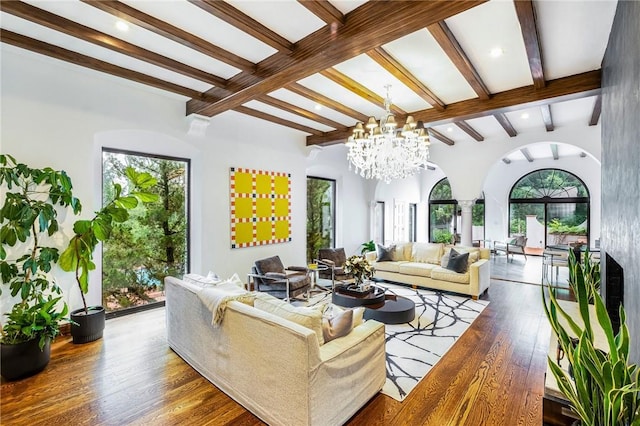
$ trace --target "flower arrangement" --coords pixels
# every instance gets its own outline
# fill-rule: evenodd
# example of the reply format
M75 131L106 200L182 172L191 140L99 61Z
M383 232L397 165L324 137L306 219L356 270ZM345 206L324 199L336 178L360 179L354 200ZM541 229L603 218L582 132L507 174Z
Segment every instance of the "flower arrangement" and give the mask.
M361 284L365 280L371 279L373 277L375 270L366 259L364 256L353 255L347 258L343 266L344 272L353 276L357 284Z

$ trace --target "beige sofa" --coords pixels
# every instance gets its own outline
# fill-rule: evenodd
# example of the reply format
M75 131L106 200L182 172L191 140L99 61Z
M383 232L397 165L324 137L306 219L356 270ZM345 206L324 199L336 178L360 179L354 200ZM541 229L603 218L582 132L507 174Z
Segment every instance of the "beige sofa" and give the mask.
M470 253L468 268L466 273L457 273L442 266L444 256L448 256L451 247L446 247L442 244L432 243L394 243L391 252L392 261L376 261L378 255L375 251L367 253L366 257L376 270L375 278L433 289L448 291L472 296L475 300L490 287L490 250L482 248L454 246L457 251Z
M339 425L345 422L382 388L386 379L384 325L371 319L357 326L347 335L321 345L316 332L284 318L235 300L228 302L220 326L212 326L212 312L203 303L199 294L204 287L167 276L165 280L167 335L169 346L197 371L228 395L270 425Z

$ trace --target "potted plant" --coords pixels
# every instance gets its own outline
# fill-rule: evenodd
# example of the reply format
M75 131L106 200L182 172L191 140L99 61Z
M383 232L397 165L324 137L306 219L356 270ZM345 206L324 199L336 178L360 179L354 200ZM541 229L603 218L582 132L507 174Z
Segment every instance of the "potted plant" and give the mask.
M129 183L130 190L123 194L123 187L118 183L114 183L114 196L89 220L79 220L74 223L73 230L75 234L71 239L68 246L60 256L59 266L65 271L73 272L82 298L83 308L71 311L71 332L74 343L86 343L97 340L102 337L105 324L105 309L101 306L88 307L85 296L89 289L89 273L96 267L93 261L93 254L99 242L105 241L109 238L114 224L125 222L129 217L128 210L136 207L140 203L154 202L158 200L158 195L145 191L158 182L148 173L141 173L136 171L130 166L124 171Z
M0 212L0 223L2 227L0 233L0 271L3 284L8 285L11 296L18 299L7 316L7 320L1 329L0 350L1 358L0 362L2 375L9 381L32 375L44 369L50 360L50 343L59 332L59 324L67 316L68 308L59 295L61 291L49 274L53 266L59 259L58 249L48 245L47 237L55 235L59 230L56 206L66 207L70 206L75 214L80 213L81 205L78 199L73 196L71 180L64 171L57 171L50 168L37 169L18 162L11 155L0 155L0 184L3 190L4 202Z
M552 290L547 297L543 286L543 299L545 311L553 332L558 340L559 348L565 353L569 363L569 372L563 371L559 363L549 358L549 365L561 391L568 400L572 409L579 418L582 425L640 425L640 384L639 379L640 369L628 360L630 341L628 329L625 322L625 311L621 304L619 311L621 323L619 330L615 332L603 301L596 287L596 280L599 286L599 272L590 277L585 275L585 267L576 267L576 257L570 252L570 274L573 275L570 282L575 294L582 324L578 324L559 304ZM601 327L606 337L606 347L597 348L595 344L593 326L597 324ZM592 323L590 311L595 311L596 317ZM594 306L590 308L589 304L592 297Z
M371 241L366 242L361 245L361 255L365 255L367 253L372 251L376 251L376 246L373 240L369 240Z
M344 273L354 276L355 284L361 286L365 280L369 280L374 276L375 270L367 260L364 256L353 255L347 258L343 266Z

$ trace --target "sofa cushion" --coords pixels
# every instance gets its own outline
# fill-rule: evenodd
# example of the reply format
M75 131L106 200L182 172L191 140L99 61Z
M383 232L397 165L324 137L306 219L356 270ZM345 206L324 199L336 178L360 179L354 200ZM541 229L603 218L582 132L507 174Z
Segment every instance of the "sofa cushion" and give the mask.
M449 256L449 260L447 264L446 269L448 269L458 273L463 273L467 271L468 267L468 263L469 253L458 253L455 249L451 249Z
M377 256L376 261L379 262L393 261L394 259L395 245L391 245L387 247L383 246L379 244L376 244L376 250Z
M457 273L448 269L440 267L437 267L432 270L431 279L463 284L469 284L470 280L470 276L469 271L462 273Z
M438 266L429 263L413 262L406 262L399 265L399 273L410 275L418 276L431 277L431 271Z
M399 266L404 263L407 263L405 262L376 262L372 265L376 271L381 271L398 273L399 271Z
M206 285L212 285L220 283L224 281L219 278L211 277L207 276L207 277L194 273L190 273L183 276L182 280L191 284L194 284L202 287Z
M312 307L295 307L284 301L264 293L258 293L254 302L254 307L261 310L275 315L301 325L314 331L316 335L319 345L324 344L324 340L322 326L322 312L325 305L319 305Z
M414 262L420 262L436 264L436 265L440 264L440 261L443 254L443 245L438 243L416 243L418 242L412 244L412 253L411 260Z
M410 261L411 259L413 243L409 242L403 242L399 243L395 243L395 250L393 254L393 261Z
M469 265L478 261L480 257L480 250L476 248L468 247L456 246L455 249L458 253L469 253L468 262ZM442 258L440 264L441 267L446 268L448 264L449 260L449 255L452 248L445 248L443 257Z

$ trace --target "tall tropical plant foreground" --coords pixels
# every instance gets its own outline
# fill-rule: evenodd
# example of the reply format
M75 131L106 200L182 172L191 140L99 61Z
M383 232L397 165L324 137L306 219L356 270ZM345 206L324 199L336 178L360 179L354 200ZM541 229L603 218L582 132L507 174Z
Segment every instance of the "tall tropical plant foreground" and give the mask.
M571 250L569 256L570 278L569 282L574 293L583 325L579 325L559 304L552 289L547 296L544 286L542 290L545 312L560 346L566 355L570 366L571 376L558 363L549 357L549 365L561 391L568 400L572 409L579 418L582 425L589 426L612 426L616 425L633 426L640 426L640 385L639 378L640 370L635 364L629 363L630 336L626 325L624 308L620 305L619 310L621 324L617 334L614 330L608 313L598 290L600 283L599 268L595 272L587 252L584 264L578 261ZM595 348L594 327L598 323L606 338L606 348ZM593 301L596 319L592 323L589 300Z
M22 163L18 163L13 156L1 154L0 159L0 181L4 194L4 203L0 211L0 272L3 284L8 285L11 297L19 297L19 301L13 305L11 312L6 314L8 319L2 328L0 342L13 345L38 339L38 346L43 349L48 340L54 339L59 332L59 323L64 320L68 312L67 304L62 302L61 291L49 273L60 257L58 248L48 245L47 237L51 237L59 231L56 206L72 208L75 215L81 211L81 202L73 196L71 178L63 171L58 171L48 167L40 169L30 167Z
M157 180L148 173L141 173L129 166L124 172L132 187L132 191L123 194L122 184L114 183L114 197L99 210L91 220L79 220L74 223L73 229L75 234L70 241L68 246L60 256L59 266L65 271L75 272L75 279L81 294L85 314L89 312L85 297L89 289L89 273L96 268L93 258L93 254L99 242L105 241L110 237L114 224L125 222L129 217L129 210L135 208L141 203L149 203L158 201L158 195L145 191L157 184Z

